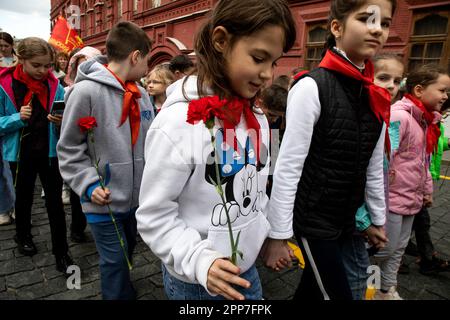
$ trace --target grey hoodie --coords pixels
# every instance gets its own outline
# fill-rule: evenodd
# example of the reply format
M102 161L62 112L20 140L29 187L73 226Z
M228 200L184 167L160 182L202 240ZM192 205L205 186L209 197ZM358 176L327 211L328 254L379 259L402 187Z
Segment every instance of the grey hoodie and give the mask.
M87 195L87 189L94 184L98 183L99 179L94 165L95 159L100 160L99 165L102 176L107 178L106 163L110 165L110 177L107 186L111 191L111 209L115 212L125 213L138 206L138 198L144 163L144 146L146 134L154 117L153 109L148 95L144 89L139 87L142 96L138 101L140 106L141 120L139 136L136 144L132 148L130 126L128 118L120 127L124 89L114 76L102 65L107 63L106 57L100 56L80 64L75 83L65 95L66 106L63 119L60 138L57 147L60 170L62 177L81 198L83 212L88 213L108 213L108 206L100 206L91 202ZM82 133L78 124L79 119L89 116L96 118L97 126L94 130L94 144L88 137L87 133Z

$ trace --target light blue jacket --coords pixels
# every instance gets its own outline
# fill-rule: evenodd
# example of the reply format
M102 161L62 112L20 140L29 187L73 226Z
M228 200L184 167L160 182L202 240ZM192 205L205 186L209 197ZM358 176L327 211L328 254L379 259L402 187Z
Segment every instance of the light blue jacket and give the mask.
M17 110L21 107L15 105L15 100L12 88L12 74L15 67L2 69L0 72L0 136L2 136L3 150L3 159L12 162L17 162L20 143L21 129L28 125L28 124L20 119L20 112ZM64 100L64 90L57 79L50 73L48 80L50 91L49 100L52 109L53 106L53 102ZM56 157L56 146L58 138L56 128L54 124L49 121L49 157Z

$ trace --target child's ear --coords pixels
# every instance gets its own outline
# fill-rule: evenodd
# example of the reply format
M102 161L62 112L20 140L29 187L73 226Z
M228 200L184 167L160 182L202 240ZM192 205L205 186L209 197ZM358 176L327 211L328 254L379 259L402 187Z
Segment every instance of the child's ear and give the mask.
M217 26L213 31L212 36L212 43L214 47L218 52L225 53L228 47L229 47L231 36L225 27L221 26Z
M338 39L341 37L342 37L343 30L343 26L341 22L340 23L337 19L333 19L331 22L330 28L331 32L334 36L337 40Z
M414 96L420 99L421 98L423 94L424 88L421 84L417 85L413 88L412 92Z
M141 52L138 50L136 50L130 53L132 65L136 65L138 63L139 59L140 56L141 58Z

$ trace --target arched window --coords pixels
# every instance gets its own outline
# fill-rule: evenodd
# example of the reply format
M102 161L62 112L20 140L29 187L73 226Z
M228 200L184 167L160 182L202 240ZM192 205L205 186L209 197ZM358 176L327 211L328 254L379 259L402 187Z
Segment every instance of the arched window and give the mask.
M305 59L305 67L307 70L311 70L319 64L321 60L321 56L326 40L327 31L326 29L326 25L322 23L323 24L316 24L309 27L309 30L307 35L307 39L305 53L306 54Z
M423 14L417 14L414 20L412 34L410 38L410 50L408 70L411 71L424 64L432 63L436 63L448 68L450 72L450 56L449 15L449 11L441 11L443 12L438 12Z

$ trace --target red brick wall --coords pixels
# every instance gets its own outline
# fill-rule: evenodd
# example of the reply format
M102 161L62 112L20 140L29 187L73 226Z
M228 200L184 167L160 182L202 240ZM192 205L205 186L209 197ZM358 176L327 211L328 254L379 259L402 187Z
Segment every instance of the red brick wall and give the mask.
M180 53L189 53L193 51L194 35L204 21L206 13L218 0L199 0L195 1L185 0L172 1L162 0L160 7L147 9L143 4L143 0L139 4L137 12L133 12L133 0L122 0L123 6L123 17L117 17L118 10L117 5L118 1L112 0L103 0L103 5L93 6L99 0L88 0L90 10L87 14L91 17L91 30L85 30L85 16L81 16L81 35L87 45L91 45L103 49L107 33L113 24L121 20L130 20L143 27L155 43L152 52L158 63L163 58L173 56ZM291 8L297 24L297 39L292 50L278 62L278 66L275 71L276 75L289 74L292 69L304 64L304 50L308 25L322 21L326 21L329 13L330 0L290 0ZM388 41L382 51L387 51L403 55L406 64L409 52L408 42L412 26L413 10L429 11L438 6L450 3L449 1L413 0L398 0L398 5ZM51 13L52 21L68 4L82 5L82 14L86 14L83 9L86 0L51 0ZM180 41L188 50L182 50L166 37L174 38ZM95 26L96 22L100 25Z

